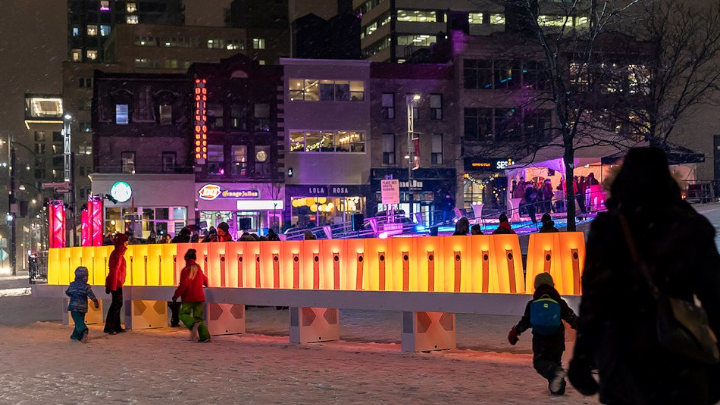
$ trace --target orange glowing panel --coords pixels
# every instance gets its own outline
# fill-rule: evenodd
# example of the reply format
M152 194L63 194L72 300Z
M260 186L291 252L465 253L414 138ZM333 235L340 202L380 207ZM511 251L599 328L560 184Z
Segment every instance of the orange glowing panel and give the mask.
M526 274L526 285L530 287L533 286L535 277L542 272L550 273L554 280L556 289L563 295L564 285L561 273L561 267L559 262L560 246L559 233L536 233L530 235L528 244Z
M280 288L275 286L280 284L280 278L279 265L282 242L278 241L267 241L265 242L259 243L261 263L260 264L260 276L262 288ZM276 265L277 269L277 281L276 278Z
M389 277L389 269L391 268L392 254L389 248L389 239L371 238L373 239L365 239L364 254L364 280L364 289L372 291L382 291L386 289L386 281Z
M518 235L509 234L511 235L491 235L493 242L497 267L498 284L500 293L525 293L525 286L523 274L522 257L519 242Z
M247 285L244 278L244 274L247 272L247 261L244 257L246 242L231 242L226 243L225 252L225 259L226 283L227 287L237 287L241 288Z
M443 243L444 237L423 237L416 240L417 267L418 269L418 291L438 292L443 291L444 281L444 273L442 270L444 267L444 256Z
M300 267L301 271L300 282L300 289L319 289L321 284L320 257L321 248L319 240L306 240L302 242L302 254L299 256L302 263Z
M581 279L584 267L586 252L584 236L583 232L564 232L559 234L560 256L559 262L561 262L564 290L563 294L581 295Z
M442 288L442 292L470 292L472 284L471 271L470 236L448 236L443 238L444 263L443 270L444 275L442 284L436 287Z
M220 259L225 257L226 247L226 243L218 242L206 244L207 248L207 252L204 269L205 273L208 278L208 287L223 287L223 281L226 277L221 273L226 267Z
M340 288L344 290L362 290L363 288L365 273L365 259L364 255L365 241L362 239L347 239L345 242L345 246L341 259L345 267L344 277L341 277L341 281Z
M391 266L388 265L387 290L396 291L417 291L418 280L415 253L416 255L415 242L416 238L390 238L390 245L392 256Z
M500 293L500 289L498 280L497 261L493 241L493 237L489 235L476 235L470 237L470 248L471 252L470 261L471 268L470 283L470 292Z
M341 282L346 277L345 273L347 261L343 258L343 254L346 250L347 242L343 239L324 239L320 241L320 289L340 289Z
M279 270L279 288L288 289L292 288L296 289L300 289L300 279L302 262L301 261L302 247L303 249L302 241L285 241L280 243Z

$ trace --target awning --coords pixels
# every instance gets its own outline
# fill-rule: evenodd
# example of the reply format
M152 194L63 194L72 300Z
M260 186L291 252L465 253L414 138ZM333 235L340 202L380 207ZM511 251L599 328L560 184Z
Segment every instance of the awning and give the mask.
M682 146L667 142L662 145L653 145L659 147L665 151L670 165L690 164L695 163L701 163L705 161L705 155ZM602 157L602 164L615 164L622 160L626 156L627 150ZM634 145L634 147L648 147L651 143L648 141L644 141Z

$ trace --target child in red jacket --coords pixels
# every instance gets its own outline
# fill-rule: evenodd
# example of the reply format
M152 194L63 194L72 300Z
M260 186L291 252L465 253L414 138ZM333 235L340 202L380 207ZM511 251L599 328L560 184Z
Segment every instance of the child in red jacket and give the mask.
M208 330L203 321L203 308L205 299L203 287L208 285L208 280L200 267L196 262L196 249L189 249L186 253L184 257L186 265L181 272L180 279L180 283L173 296L171 301L175 302L179 296L182 298L182 302L179 317L183 324L191 330L191 335L190 340L203 343L210 342L210 335Z

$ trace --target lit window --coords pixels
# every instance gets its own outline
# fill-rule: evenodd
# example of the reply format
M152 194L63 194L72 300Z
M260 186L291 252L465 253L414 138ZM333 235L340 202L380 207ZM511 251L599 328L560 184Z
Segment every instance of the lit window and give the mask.
M267 176L271 173L269 172L270 166L268 161L270 154L270 145L259 145L255 147L255 174L258 176Z
M129 122L129 111L128 104L116 104L116 124L119 125L127 125Z
M350 152L361 153L365 151L364 136L362 132L352 131L339 131L335 134L336 152Z
M159 106L159 113L160 125L171 125L172 123L172 106L168 104L164 104Z
M260 59L259 61L258 59L258 64L260 65L264 65L266 64L265 60Z
M72 61L77 62L81 61L82 59L82 50L80 49L74 49L71 51L71 55Z
M100 32L101 36L106 36L110 35L111 27L108 25L101 25L100 28Z
M127 3L126 6L126 11L129 13L134 13L138 10L137 9L136 3Z
M408 22L437 22L436 11L407 10L397 10L397 21Z
M86 54L87 59L92 60L96 60L98 56L97 51L98 50L88 50L87 49Z
M468 16L469 24L474 25L483 23L483 13L469 13L469 18Z
M382 135L383 154L382 161L383 165L395 165L395 134L391 133Z
M357 131L290 131L290 152L342 152L365 153L365 140L364 133Z
M137 15L128 15L126 18L126 23L129 24L138 24L139 20Z
M225 48L225 41L221 39L211 39L207 41L207 47L211 49L221 49Z
M79 27L75 26L73 27L72 28L72 36L74 37L78 37L79 35Z
M98 28L97 25L88 25L87 28L87 35L90 36L97 36L98 32Z
M566 25L570 25L573 21L567 19L573 17L568 17L557 15L539 15L537 21L540 26L553 27L562 27Z
M577 16L579 17L575 17L575 27L578 28L585 28L589 27L589 18L586 16Z
M301 152L305 150L305 132L290 132L290 152Z
M265 49L265 39L261 38L253 38L253 49Z
M229 40L227 41L226 42L226 49L231 50L242 50L244 49L244 45L242 41L238 40Z
M364 83L361 81L350 81L350 101L364 101Z
M234 176L247 176L247 145L232 145L231 148L232 159L232 163L231 174Z
M431 157L431 164L435 165L439 165L443 163L443 134L432 134Z
M398 45L423 46L428 46L436 42L436 35L417 34L419 35L399 35L397 39Z
M383 93L381 101L382 115L384 119L395 119L394 97L394 93Z
M505 24L505 18L504 14L491 14L490 17L490 23L499 25L501 24Z
M135 152L121 152L121 172L126 173L135 174Z
M110 9L110 4L109 0L101 0L100 3L100 11L109 11Z

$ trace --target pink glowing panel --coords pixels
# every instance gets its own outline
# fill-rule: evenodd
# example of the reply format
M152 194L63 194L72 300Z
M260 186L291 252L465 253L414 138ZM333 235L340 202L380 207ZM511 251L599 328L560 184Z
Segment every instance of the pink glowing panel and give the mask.
M60 248L65 247L66 241L65 237L66 231L66 224L65 209L62 201L51 201L49 204L49 248Z
M85 247L92 246L90 242L89 233L89 226L88 211L84 209L81 214L81 246Z
M103 238L103 199L99 196L90 196L88 200L89 239L92 246L102 246Z

